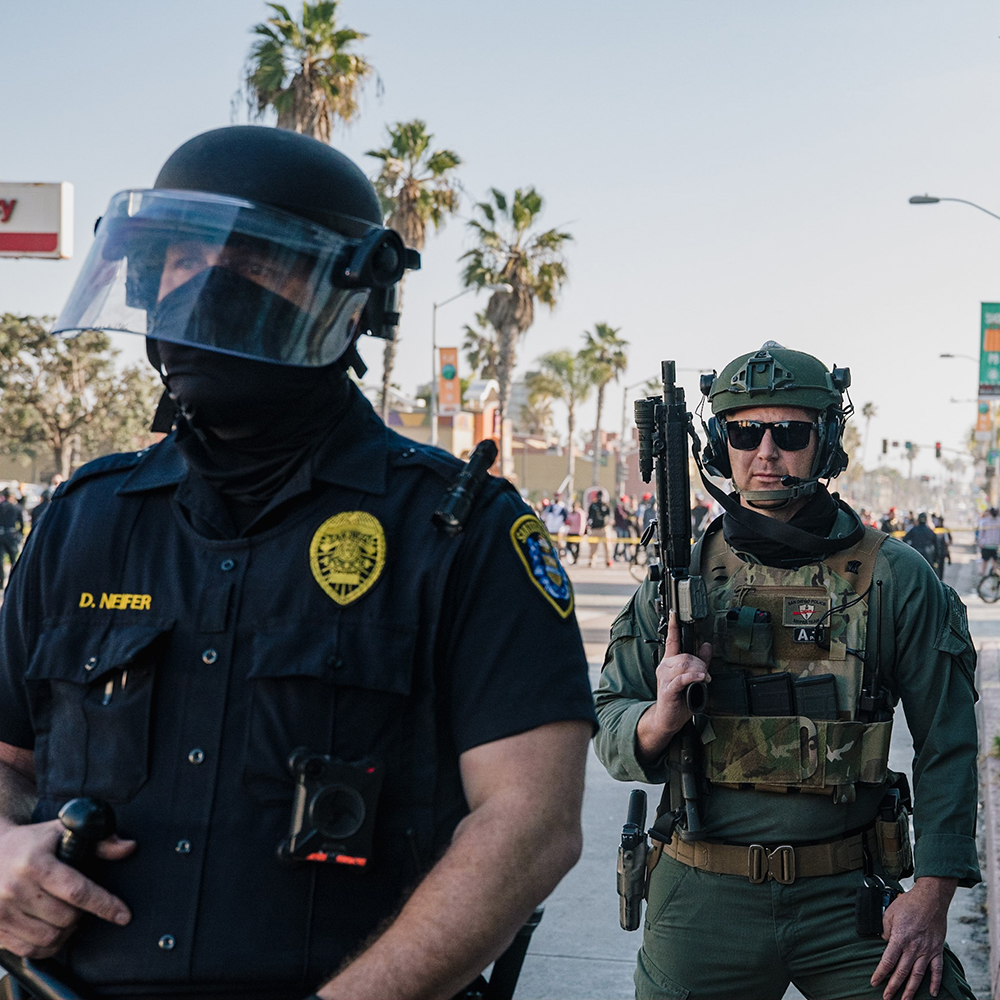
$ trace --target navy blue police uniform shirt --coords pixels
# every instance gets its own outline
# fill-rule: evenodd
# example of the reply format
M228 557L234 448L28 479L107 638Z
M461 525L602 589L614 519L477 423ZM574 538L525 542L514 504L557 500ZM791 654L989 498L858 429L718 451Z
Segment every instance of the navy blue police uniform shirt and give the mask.
M0 615L0 741L34 750L39 798L35 819L49 819L70 796L91 795L113 803L121 834L139 841L132 858L101 865L97 878L133 908L133 921L126 929L87 919L70 940L66 957L74 971L107 995L238 989L246 996L298 995L315 988L391 914L443 850L467 810L457 761L462 751L554 721L595 718L571 587L543 528L505 480L487 479L462 534L451 539L433 526L430 517L460 468L458 460L389 432L358 391L332 437L241 536L215 493L188 471L172 436L146 452L98 459L61 487L18 563ZM287 760L298 746L346 761L373 760L385 767L370 863L363 871L332 864L279 862L275 849L288 834L294 785Z

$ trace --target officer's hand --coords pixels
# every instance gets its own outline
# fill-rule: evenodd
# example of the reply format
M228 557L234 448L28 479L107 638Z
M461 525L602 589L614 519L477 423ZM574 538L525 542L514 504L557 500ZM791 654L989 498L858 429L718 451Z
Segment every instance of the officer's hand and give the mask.
M870 983L876 987L889 976L883 995L886 1000L892 1000L901 987L905 987L900 1000L912 1000L929 967L930 970L930 994L936 997L942 981L943 953L947 924L947 911L957 883L955 879L924 877L916 880L911 890L897 897L886 910L883 919L883 938L889 941Z
M692 683L711 680L707 665L712 655L711 643L703 643L699 651L700 657L680 652L681 630L675 613L670 613L664 656L656 670L657 692L656 704L644 713L637 727L637 754L642 761L652 761L662 756L674 735L691 719L692 715L686 704L685 690Z
M19 955L31 958L40 958L54 955L66 940L83 912L88 912L104 920L122 925L130 921L132 915L123 902L73 868L59 861L54 853L63 828L58 819L44 823L9 827L0 837L0 946ZM112 836L98 844L97 855L106 860L120 860L134 852L136 842Z

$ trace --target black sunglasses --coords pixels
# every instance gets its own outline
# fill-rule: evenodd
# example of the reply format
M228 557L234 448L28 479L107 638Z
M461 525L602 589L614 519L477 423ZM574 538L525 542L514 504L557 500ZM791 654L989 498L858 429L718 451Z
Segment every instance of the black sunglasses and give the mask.
M733 420L726 422L726 433L728 442L734 449L742 451L754 450L760 445L765 431L770 429L774 445L782 451L801 451L809 445L812 431L817 425L813 422L793 420L774 422L764 422L752 420Z

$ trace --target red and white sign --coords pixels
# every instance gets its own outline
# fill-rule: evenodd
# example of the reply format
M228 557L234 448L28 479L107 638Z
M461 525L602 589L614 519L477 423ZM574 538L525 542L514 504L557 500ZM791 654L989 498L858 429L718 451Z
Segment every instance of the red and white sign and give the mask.
M67 259L73 255L73 185L68 183L12 183L0 182L0 257L31 257Z

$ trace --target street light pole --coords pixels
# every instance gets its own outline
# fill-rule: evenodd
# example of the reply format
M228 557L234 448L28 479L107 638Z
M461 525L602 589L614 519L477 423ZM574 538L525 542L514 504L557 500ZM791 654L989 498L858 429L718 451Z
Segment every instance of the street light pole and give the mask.
M934 204L944 201L955 202L965 204L977 209L994 218L1000 220L999 215L977 204L967 200L958 198L931 196L925 193L924 195L914 195L909 198L909 204ZM994 461L994 476L988 490L992 505L1000 504L1000 461ZM991 403L990 407L991 419L991 432L990 451L996 451L998 422L996 412ZM968 357L974 362L978 360L964 354L960 357ZM955 355L942 354L941 357L959 356ZM987 470L989 467L989 460L987 456Z
M504 283L499 284L487 284L482 286L472 285L439 303L433 303L432 314L432 373L430 399L430 417L431 421L430 438L430 443L433 447L438 445L438 367L436 333L436 318L438 309L471 292L480 290L509 292L513 290L511 285Z
M967 200L959 198L943 197L936 197L925 194L911 196L908 200L910 204L935 204L941 202L955 202L965 204L975 208L991 216L996 219L1000 220L1000 215L997 214L977 204Z
M619 441L617 487L619 497L623 493L626 477L626 465L624 453L626 432L628 428L627 415L627 404L629 392L633 389L646 385L652 379L646 379L623 388L621 436Z
M993 464L994 474L987 484L987 492L991 506L997 506L1000 502L1000 461L995 459ZM990 453L996 451L998 432L998 412L994 407L992 403L988 403L990 416L990 440L986 460L986 469L990 468ZM955 358L966 359L978 364L980 360L970 355L947 353L940 353L938 358ZM953 399L952 402L960 402Z
M477 286L470 286L462 291L439 303L433 303L432 314L432 350L431 354L432 368L430 403L430 444L436 447L438 443L438 374L436 328L436 316L439 308L475 290Z

